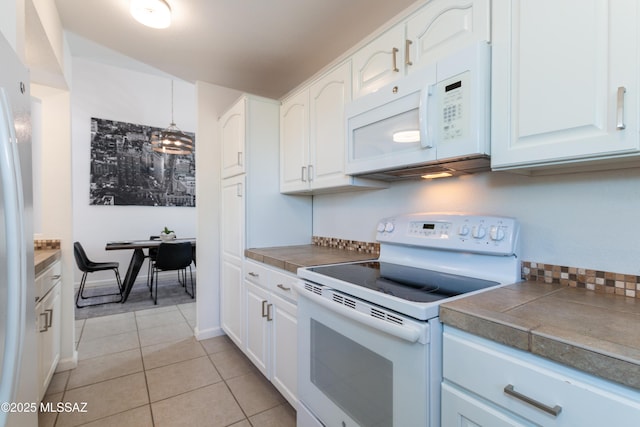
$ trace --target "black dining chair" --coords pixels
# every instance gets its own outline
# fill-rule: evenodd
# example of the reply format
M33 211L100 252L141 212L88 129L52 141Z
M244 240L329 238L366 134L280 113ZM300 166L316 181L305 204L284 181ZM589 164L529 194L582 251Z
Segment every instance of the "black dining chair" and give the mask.
M154 300L154 304L157 304L157 296L158 272L163 271L170 271L177 270L179 283L185 287L185 292L194 299L194 286L191 266L193 253L191 242L164 242L159 245L155 261L153 264L153 273L154 277L152 278L155 290L152 288L151 292ZM189 269L189 273L191 288L191 293L186 285L187 275L187 268Z
M105 304L122 302L123 298L122 292L123 288L119 273L119 262L95 262L90 260L80 242L74 242L74 255L78 268L83 272L77 296L76 297L76 307L80 308ZM118 288L118 292L87 296L84 295L84 289L86 284L86 280L89 273L93 273L99 271L105 271L108 270L114 270ZM80 305L79 300L93 299L99 297L114 296L119 294L119 299L112 300L95 303Z
M147 285L151 291L153 284L153 264L157 256L158 248L149 248L147 257L149 262L148 263L148 270ZM149 240L159 240L161 236L155 235L149 236Z

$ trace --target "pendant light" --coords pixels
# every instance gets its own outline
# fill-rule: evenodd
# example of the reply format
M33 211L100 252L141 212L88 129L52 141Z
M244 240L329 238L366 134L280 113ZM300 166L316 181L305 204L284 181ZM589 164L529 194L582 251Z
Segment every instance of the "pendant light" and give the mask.
M146 26L153 28L161 29L169 27L171 23L171 8L165 0L132 0L130 6L130 13L136 20Z
M193 151L193 139L181 131L176 125L173 118L174 97L173 80L171 82L171 122L168 128L161 131L154 131L151 135L151 142L153 151L169 154L182 155L191 154Z

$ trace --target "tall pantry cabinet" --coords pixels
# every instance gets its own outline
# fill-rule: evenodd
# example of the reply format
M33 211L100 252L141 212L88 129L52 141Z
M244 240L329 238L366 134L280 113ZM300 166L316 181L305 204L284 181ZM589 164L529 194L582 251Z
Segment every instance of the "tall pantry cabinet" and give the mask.
M243 284L243 267L244 249L249 248L310 244L312 231L311 198L307 196L288 196L280 193L279 170L279 120L280 102L251 95L243 95L218 121L222 149L221 218L221 327L240 348L245 347L246 291Z

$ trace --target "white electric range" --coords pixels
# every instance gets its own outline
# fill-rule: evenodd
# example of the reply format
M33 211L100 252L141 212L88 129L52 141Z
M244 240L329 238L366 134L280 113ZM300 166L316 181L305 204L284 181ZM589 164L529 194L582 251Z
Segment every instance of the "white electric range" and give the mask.
M300 280L295 286L298 293L299 399L298 426L440 426L440 399L442 330L437 311L441 303L499 286L520 281L519 226L515 218L455 213L418 213L385 218L377 225L377 239L380 243L380 257L376 260L298 269Z

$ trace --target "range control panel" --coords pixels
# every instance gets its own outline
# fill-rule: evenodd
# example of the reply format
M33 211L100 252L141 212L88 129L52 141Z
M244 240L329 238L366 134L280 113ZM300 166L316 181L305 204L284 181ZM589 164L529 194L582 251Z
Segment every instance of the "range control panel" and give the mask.
M511 255L515 253L517 243L519 235L519 227L515 218L496 216L463 214L459 213L419 213L402 215L382 219L378 224L376 237L379 242L440 249L500 255Z

